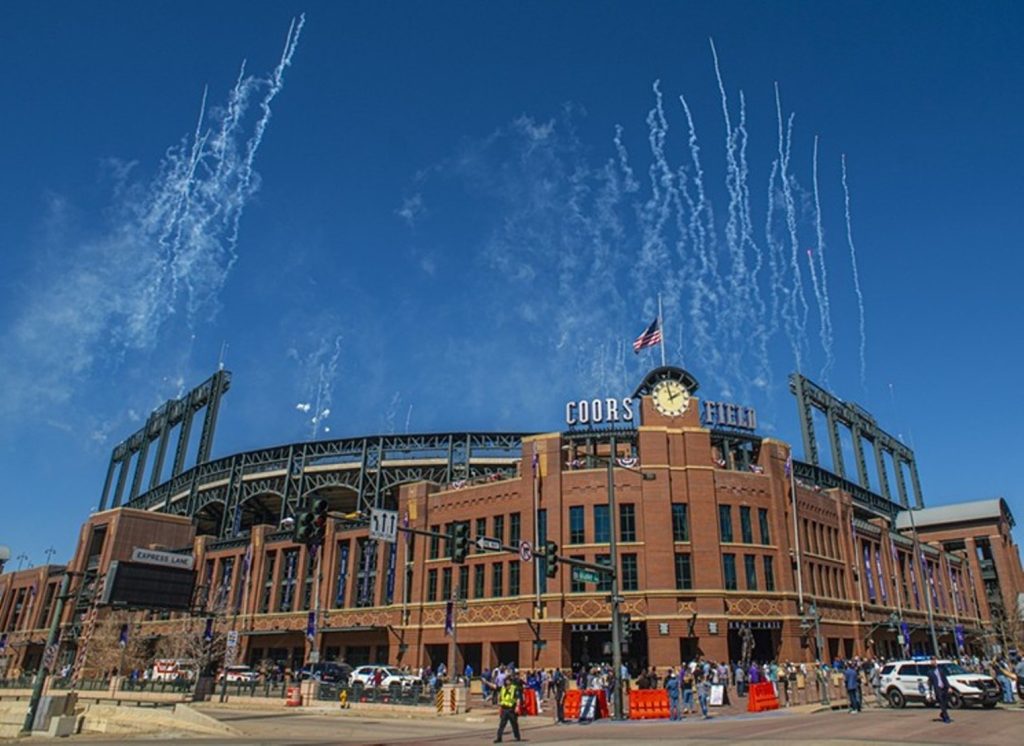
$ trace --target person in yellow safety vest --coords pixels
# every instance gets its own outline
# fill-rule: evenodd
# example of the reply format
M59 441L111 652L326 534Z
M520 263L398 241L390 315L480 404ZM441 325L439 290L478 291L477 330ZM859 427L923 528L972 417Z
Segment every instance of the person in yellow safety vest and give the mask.
M506 724L510 723L515 741L521 741L518 723L518 718L516 710L519 702L519 688L514 674L508 677L498 692L498 701L500 708L500 719L496 737L493 743L501 743Z

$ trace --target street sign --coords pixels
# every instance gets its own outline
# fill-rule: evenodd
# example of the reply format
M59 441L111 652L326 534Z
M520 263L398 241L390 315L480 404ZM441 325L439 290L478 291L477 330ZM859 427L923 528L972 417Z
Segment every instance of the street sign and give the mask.
M572 569L572 577L574 581L588 583L599 583L601 579L600 573L594 570L588 568L574 567Z
M519 556L523 562L530 562L533 558L533 549L531 543L527 541L522 541L519 546Z
M475 543L478 549L482 551L501 551L501 541L497 539L483 536L481 536L476 539Z
M397 511L373 508L370 515L369 538L374 539L381 540L392 543L396 542L398 523L398 515Z

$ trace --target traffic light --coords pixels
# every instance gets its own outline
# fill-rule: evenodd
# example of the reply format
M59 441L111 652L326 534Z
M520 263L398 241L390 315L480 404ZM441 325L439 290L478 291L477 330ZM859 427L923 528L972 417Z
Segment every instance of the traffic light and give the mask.
M294 526L293 541L302 544L310 544L315 533L315 516L309 512L304 512L297 515Z
M621 630L621 642L628 642L631 637L631 614L620 614Z
M309 544L323 545L326 537L326 532L327 516L329 509L327 500L321 498L314 501L313 506L313 537Z
M557 556L558 546L556 542L551 541L547 541L545 548L546 575L548 579L553 579L557 576L558 570L558 565Z
M451 524L451 531L449 539L450 557L453 562L459 564L464 563L469 550L469 543L470 523L467 521L458 521Z

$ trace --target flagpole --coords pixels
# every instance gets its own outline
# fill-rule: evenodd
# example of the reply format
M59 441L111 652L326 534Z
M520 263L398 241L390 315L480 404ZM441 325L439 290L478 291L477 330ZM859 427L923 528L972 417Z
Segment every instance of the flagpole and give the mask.
M666 333L665 335L664 321L662 307L662 298L660 292L658 295L658 311L659 327L661 331L661 359L662 367L666 367L665 339Z

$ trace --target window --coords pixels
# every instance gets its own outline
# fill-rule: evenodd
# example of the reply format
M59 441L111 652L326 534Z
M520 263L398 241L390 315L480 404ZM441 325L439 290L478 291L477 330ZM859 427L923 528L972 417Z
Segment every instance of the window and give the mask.
M265 556L265 567L263 593L260 605L260 609L261 613L268 613L270 609L272 591L275 567L276 552L267 552Z
M570 593L581 593L586 592L586 583L575 579L575 578L571 573L571 566L567 566L566 569L570 570L570 576L571 580L570 585ZM584 561L586 558L582 555L575 555L570 558L577 560Z
M356 603L356 607L368 607L374 605L374 591L376 587L377 565L377 551L379 542L365 539L358 539L359 561L357 575L357 586L359 590Z
M689 590L693 588L692 567L690 554L686 553L675 553L675 566L676 588L680 590Z
M619 540L623 542L633 542L637 541L636 526L635 505L630 503L626 503L619 506L620 528L620 533Z
M626 591L634 591L639 590L637 554L623 554L621 558L621 569L622 575L621 590Z
M449 600L452 596L452 568L447 567L442 569L442 585L441 596L442 600Z
M749 506L740 506L741 532L741 542L749 544L753 543L753 538L751 518L751 510Z
M756 555L744 555L745 572L746 578L746 586L748 590L757 590L756 557Z
M585 543L584 514L584 510L583 506L571 506L569 510L569 544L580 544Z
M498 539L498 542L505 543L504 519L504 515L496 515L494 518L494 538Z
M336 582L335 589L335 600L334 604L335 608L345 608L347 597L347 586L349 566L349 557L351 544L350 540L347 539L338 543L337 552ZM411 587L411 583L407 582L407 594Z
M773 565L773 558L770 556L763 556L763 564L765 588L766 591L775 591L775 583Z
M594 530L595 534L594 539L594 543L608 543L610 540L610 521L608 507L607 505L602 504L594 506Z
M601 573L601 580L596 586L596 590L599 592L610 592L612 587L611 575L605 573ZM595 559L595 563L611 567L610 555L604 555L597 555Z
M504 595L503 586L503 562L497 562L492 565L492 597L500 597Z
M758 514L761 544L766 545L771 545L771 540L768 519L768 510L764 508L758 508Z
M464 600L469 598L469 567L463 564L459 569L458 598Z
M474 568L474 584L473 597L479 599L485 597L485 564L477 564Z
M439 556L440 537L436 536L430 536L429 553L429 559L437 559ZM440 533L440 525L431 525L429 530L435 533Z
M476 518L476 536L487 536L486 527L486 517L482 518Z
M738 590L736 570L735 554L725 553L723 557L724 580L725 590Z
M293 549L284 551L284 571L280 584L279 599L277 611L292 611L295 599L295 591L299 550L297 549Z
M673 503L671 506L671 513L673 537L673 541L680 542L685 542L689 541L688 521L688 506L684 503Z
M438 599L437 593L438 589L438 573L437 569L432 569L428 571L427 590L427 602L436 602Z
M509 562L509 595L514 596L518 596L520 593L520 581L521 563L517 560Z
M521 541L521 514L517 512L510 514L510 534L509 543L514 546L518 546Z
M720 542L733 542L733 535L731 515L731 506L727 505L719 505Z

